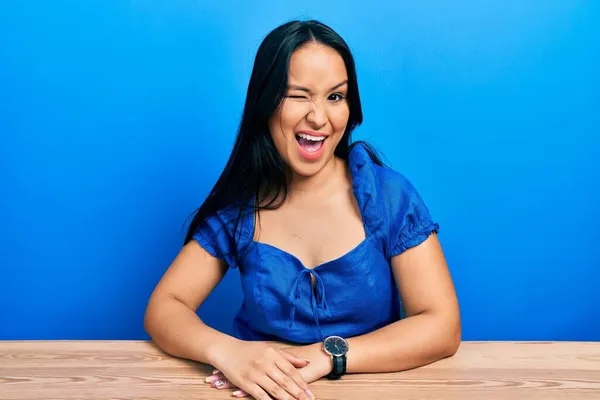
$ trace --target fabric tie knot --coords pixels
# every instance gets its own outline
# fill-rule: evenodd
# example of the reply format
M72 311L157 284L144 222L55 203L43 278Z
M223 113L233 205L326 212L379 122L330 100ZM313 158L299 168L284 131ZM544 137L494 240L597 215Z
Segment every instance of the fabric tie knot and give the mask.
M311 290L311 303L314 319L318 329L321 333L319 318L320 310L324 313L325 317L329 317L331 316L326 299L324 283L322 279L317 272L311 269L304 268L303 270L299 272L292 286L289 298L289 302L291 303L290 318L290 328L295 328L295 315L297 304L300 298L301 288L300 284L306 276L310 279L307 280ZM312 281L310 278L311 274L315 279L315 292L312 288Z

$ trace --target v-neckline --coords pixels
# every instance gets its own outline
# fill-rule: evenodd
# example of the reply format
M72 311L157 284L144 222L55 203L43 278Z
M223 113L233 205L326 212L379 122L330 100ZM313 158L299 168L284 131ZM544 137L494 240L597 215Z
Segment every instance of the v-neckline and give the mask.
M253 243L271 250L282 254L291 259L292 261L303 269L310 270L318 272L328 265L338 263L342 261L356 252L366 245L369 241L367 235L359 243L343 254L337 257L327 261L321 263L312 268L307 267L298 257L291 253L276 246L272 245L268 243L253 240ZM365 234L367 232L365 228Z
M360 197L357 192L354 170L352 166L349 158L347 162L350 170L352 194L357 204L363 230L365 236L361 241L346 252L341 255L329 260L316 265L314 268L308 268L298 257L293 254L274 245L254 239L254 234L256 227L256 214L253 212L248 215L250 227L250 232L249 234L251 242L255 245L261 246L282 254L293 260L295 264L299 266L303 269L310 270L317 272L319 271L328 265L337 263L348 257L362 248L365 244L369 243L369 230L366 223L366 219L363 213L363 204L361 204ZM251 202L251 207L255 206L253 199Z
M367 223L366 207L359 185L364 179L357 176L359 170L364 167L364 161L356 158L362 156L362 153L353 154L357 152L364 151L360 146L357 146L349 152L347 163L350 171L352 194L357 204L365 237L359 243L343 254L333 259L320 263L313 268L309 268L295 255L274 245L254 239L254 235L256 227L256 216L254 212L249 213L245 222L248 238L253 245L259 246L281 254L292 260L294 264L300 267L304 270L311 270L317 272L332 264L335 264L345 259L361 249L367 244L371 243L370 238L370 234L371 230ZM254 208L254 200L250 200L249 207ZM364 156L368 158L366 152Z

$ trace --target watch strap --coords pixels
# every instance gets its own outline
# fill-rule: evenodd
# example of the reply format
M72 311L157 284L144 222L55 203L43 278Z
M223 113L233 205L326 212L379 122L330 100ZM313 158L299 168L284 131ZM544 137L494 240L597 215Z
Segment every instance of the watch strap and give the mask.
M330 379L338 379L343 376L346 372L346 355L342 355L344 356L332 356L333 364L333 365L331 372L326 376Z

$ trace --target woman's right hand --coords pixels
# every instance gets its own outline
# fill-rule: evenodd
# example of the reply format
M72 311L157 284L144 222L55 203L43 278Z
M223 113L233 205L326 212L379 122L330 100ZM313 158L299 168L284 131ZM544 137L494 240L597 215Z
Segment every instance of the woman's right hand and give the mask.
M291 400L295 399L304 400L314 400L314 397L297 369L308 365L308 360L299 358L263 342L240 341L229 347L221 353L220 360L215 366L229 383L221 386L212 384L217 388L221 389L232 386L238 388L258 400Z

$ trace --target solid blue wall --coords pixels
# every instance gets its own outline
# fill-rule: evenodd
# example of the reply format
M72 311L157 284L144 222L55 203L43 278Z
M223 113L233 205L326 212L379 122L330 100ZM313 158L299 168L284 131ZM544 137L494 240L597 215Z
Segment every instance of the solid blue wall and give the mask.
M300 7L282 2L134 1L89 2L65 1L5 2L0 3L0 339L147 339L143 326L144 307L152 289L181 246L185 219L202 201L224 165L238 125L255 50L263 36L277 25L293 17L315 17L329 24L345 37L356 56L365 120L354 138L371 140L385 155L390 164L413 180L441 225L441 237L461 301L465 340L503 339L536 340L600 340L600 211L600 104L600 5L593 1L420 2L306 2ZM230 334L231 320L241 300L237 272L231 271L199 312L208 323Z

